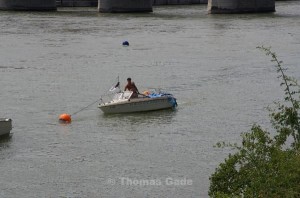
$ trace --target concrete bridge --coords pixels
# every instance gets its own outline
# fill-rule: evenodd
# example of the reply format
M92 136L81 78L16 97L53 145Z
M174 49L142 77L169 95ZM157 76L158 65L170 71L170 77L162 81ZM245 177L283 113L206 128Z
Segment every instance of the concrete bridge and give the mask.
M218 13L236 13L259 12L275 12L275 0L0 0L0 10L18 10L49 11L56 10L56 5L63 6L98 6L99 12L152 12L152 5L168 5L189 4L193 4L208 3L208 12L213 14Z
M26 11L30 10L35 11L51 11L56 10L56 4L55 0L0 0L0 10L17 10Z
M56 4L57 6L66 7L97 7L98 5L98 0L56 0Z
M56 0L56 4L57 6L68 7L96 7L98 4L98 0ZM181 5L198 4L207 4L208 2L208 0L152 0L153 5Z
M96 7L98 4L98 0L56 0L56 2L57 6L68 7ZM180 5L197 4L207 4L208 2L208 0L152 0L153 5Z

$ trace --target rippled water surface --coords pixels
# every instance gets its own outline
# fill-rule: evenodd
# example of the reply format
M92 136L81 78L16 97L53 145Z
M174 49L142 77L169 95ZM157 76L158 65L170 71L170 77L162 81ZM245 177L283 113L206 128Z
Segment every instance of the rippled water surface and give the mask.
M261 45L272 46L294 77L300 78L299 58L300 44L300 5L299 1L277 3L277 12L273 14L227 15L207 15L205 5L187 6L155 7L152 14L98 14L94 8L61 8L58 12L44 13L16 12L0 12L0 76L1 82L0 107L1 117L9 117L13 119L12 137L0 140L0 197L6 198L25 197L117 197L168 197L172 198L207 197L210 175L227 154L227 150L217 149L212 146L219 141L239 141L241 132L247 131L253 123L269 126L265 107L282 96L276 71L265 55L255 48ZM141 90L151 87L160 87L171 92L178 98L179 108L175 111L170 110L124 115L104 115L95 105L73 117L73 122L68 125L58 124L58 115L65 112L72 113L93 102L112 85L119 74L123 86L127 77L131 76ZM169 185L164 181L171 178L192 180L192 185ZM155 180L159 185L131 184L128 180L134 181ZM130 41L130 47L122 47L121 43L125 40Z

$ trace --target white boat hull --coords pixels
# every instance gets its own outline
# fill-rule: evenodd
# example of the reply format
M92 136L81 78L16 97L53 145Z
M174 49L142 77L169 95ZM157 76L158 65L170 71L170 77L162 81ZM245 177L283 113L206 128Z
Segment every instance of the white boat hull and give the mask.
M165 109L172 108L173 106L168 97L161 97L157 98L140 98L132 99L125 101L111 103L99 104L99 108L105 113L110 113L108 114L117 113L123 113L138 112L151 111Z
M0 136L7 135L9 134L12 128L12 121L11 119L1 118L0 119Z

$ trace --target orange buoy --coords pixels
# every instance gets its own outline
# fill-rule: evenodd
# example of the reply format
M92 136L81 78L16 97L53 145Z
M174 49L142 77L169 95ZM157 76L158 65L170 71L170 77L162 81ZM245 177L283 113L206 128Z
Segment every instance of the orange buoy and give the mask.
M70 123L71 121L71 115L64 113L65 114L61 114L59 117L59 121L64 122Z

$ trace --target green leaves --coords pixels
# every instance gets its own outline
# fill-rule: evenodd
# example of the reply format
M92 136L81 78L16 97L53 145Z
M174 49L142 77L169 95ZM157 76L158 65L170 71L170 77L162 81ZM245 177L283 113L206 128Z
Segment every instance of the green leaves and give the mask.
M216 198L235 197L300 197L300 129L299 120L300 88L296 79L285 75L286 69L282 67L283 62L278 60L276 54L272 52L270 47L266 48L263 46L258 48L265 52L267 56L271 56L271 61L275 63L275 67L279 75L281 81L280 86L284 87L284 93L283 102L276 102L274 108L268 108L270 112L270 119L273 127L276 133L275 136L271 136L270 133L264 130L258 125L254 125L249 132L242 134L242 142L240 146L236 144L227 144L223 142L217 144L217 147L230 147L236 150L235 154L230 154L219 166L210 178L211 186L210 184L209 195Z
M293 197L294 194L300 193L300 159L295 150L283 150L280 145L277 144L277 141L270 137L269 133L265 131L260 127L255 125L252 128L250 132L243 134L242 146L238 148L236 154L230 154L225 160L223 164L222 162L210 178L211 183L209 191L209 195L212 197Z
M290 145L295 148L299 148L300 144L300 129L299 114L298 116L299 109L300 87L298 84L297 80L293 78L286 75L285 72L287 69L282 67L282 61L279 61L275 53L271 51L271 47L267 48L263 46L259 47L256 47L267 53L265 54L272 57L271 61L274 62L278 73L280 74L279 77L281 80L280 86L284 86L284 98L285 104L276 103L278 109L273 109L271 115L271 121L278 134L275 138L275 140L280 141L276 143L281 145L285 144L288 137L291 136L294 140Z

